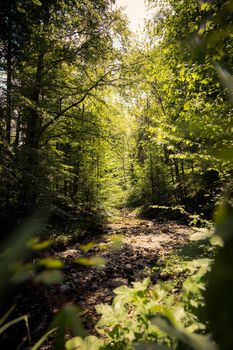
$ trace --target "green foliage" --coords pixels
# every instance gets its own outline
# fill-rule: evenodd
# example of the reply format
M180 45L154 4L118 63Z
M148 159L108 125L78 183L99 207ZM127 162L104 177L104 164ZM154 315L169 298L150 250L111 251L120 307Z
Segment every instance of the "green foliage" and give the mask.
M8 321L7 320L11 314L15 307L15 305L14 305L1 317L0 322L0 335L6 331L9 328L22 321L25 323L29 340L30 341L31 341L31 337L30 332L28 320L28 315L24 315L13 319L14 320Z
M158 339L162 341L164 335L149 321L148 316L157 310L167 312L166 306L160 306L159 303L167 293L166 291L157 287L155 290L149 290L149 285L150 281L147 277L143 282L135 282L132 288L122 286L114 290L116 296L111 306L107 305L101 304L96 307L98 313L101 314L101 318L96 326L98 331L105 335L107 343L110 348L123 349L131 349L134 343L148 341ZM152 299L157 298L156 302Z
M95 257L83 258L77 258L74 262L84 265L89 266L93 266L104 267L106 263L105 259L101 257L97 256L93 256Z
M232 20L232 9L227 0L220 3L214 1L211 5L207 2L200 4L188 1L185 7L181 1L171 1L164 2L150 1L150 5L158 5L160 13L148 22L147 33L150 40L143 48L145 54L136 74L142 76L138 84L142 93L137 92L136 103L130 107L131 113L135 115L138 125L135 135L134 167L132 175L133 184L136 189L136 198L132 196L132 202L164 205L168 203L185 205L187 211L195 215L201 213L210 218L219 195L224 184L228 183L232 168L231 158L232 139L231 135L232 111L226 92L221 86L217 77L218 73L229 93L231 86L231 77L230 73L232 49L229 26L225 23L225 16ZM207 184L205 179L214 169L219 174ZM228 45L225 52L222 46L221 34ZM226 64L229 70L223 68L221 64ZM225 158L219 155L225 153Z
M120 41L125 39L128 32L120 12L113 9L108 1L78 1L71 2L59 1L42 1L22 2L17 0L12 2L10 7L2 5L0 14L3 23L10 27L0 36L1 46L1 70L6 73L8 86L7 92L1 95L4 117L3 129L7 136L1 134L1 141L4 146L1 150L1 154L5 154L8 148L9 154L1 164L0 170L2 176L8 179L0 187L1 200L0 208L8 210L9 206L20 210L20 215L26 215L21 211L35 210L36 206L44 207L55 201L58 195L65 195L77 207L92 211L100 207L110 192L106 187L106 179L109 172L118 171L120 164L107 167L107 158L117 159L118 149L114 149L118 140L122 141L125 137L118 122L118 128L114 128L115 118L120 116L117 106L111 106L112 87L119 78L122 61L122 51L114 46L115 36ZM118 191L124 185L117 183ZM13 78L18 84L12 84Z
M66 342L66 349L69 350L75 350L79 349L86 350L98 350L103 347L102 346L103 342L96 337L94 336L87 336L87 337L83 339L80 337L76 337L71 339Z
M149 279L134 283L132 288L124 286L115 289L116 296L112 305L98 305L97 310L102 316L96 327L103 337L104 341L92 336L86 337L76 308L69 305L59 312L51 327L32 349L38 349L48 336L57 332L56 349L66 349L151 349L215 349L215 345L206 334L211 331L220 348L228 350L233 347L232 262L232 203L226 199L216 215L217 232L207 230L215 206L225 190L232 196L232 89L232 1L163 1L149 0L151 6L159 4L160 13L147 23L148 41L135 45L130 42L125 19L107 0L43 1L26 1L14 0L0 5L0 66L2 91L0 97L1 126L0 141L0 223L5 236L26 216L40 208L69 223L81 220L79 216L92 215L93 221L97 221L96 213L107 216L112 209L128 205L145 205L159 217L159 211L172 215L187 216L191 225L202 226L191 238L190 245L184 247L166 262L160 276L170 275L172 282L150 286ZM39 284L51 285L62 282L64 262L50 257L28 261L31 253L39 254L53 243L50 238L33 238L42 222L32 219L8 239L1 256L0 279L5 282L0 289L0 297L5 296L12 285L29 280ZM20 316L8 321L11 309L0 319L0 333L23 320L28 328L28 316ZM106 261L97 255L71 261L82 265L104 267ZM121 240L116 236L111 244L101 246L94 243L79 246L85 254L95 247L102 249L121 247ZM56 240L65 245L78 237L80 232L75 230L73 235L64 231ZM66 336L70 332L77 336L66 343ZM217 254L211 273L212 259ZM205 292L206 277L209 285Z
M209 278L206 298L208 315L215 339L221 349L228 349L232 347L233 341L231 329L233 324L233 309L232 296L233 284L232 273L233 261L232 257L233 235L233 210L232 205L229 201L225 201L219 209L216 216L217 224L217 234L223 239L224 245L220 250L216 258L211 272Z
M201 259L195 261L185 267L193 274L184 281L181 294L177 295L173 293L174 287L173 283L159 284L149 287L150 281L148 278L141 282L134 282L132 288L122 286L114 290L116 296L111 306L105 304L101 304L96 307L98 313L101 314L101 318L97 324L96 327L100 334L104 335L107 348L120 349L133 349L135 344L147 342L155 342L160 345L166 345L168 348L179 349L182 343L187 345L194 349L214 349L215 345L206 337L193 332L199 332L204 330L206 326L200 322L197 316L197 309L204 305L203 291L205 286L203 279L210 268L210 260L206 259Z
M56 332L56 328L52 329L47 332L36 342L31 349L32 350L36 350L40 349L41 346L48 337Z
M60 310L55 317L50 326L51 330L55 328L56 328L56 342L54 346L56 350L63 349L64 349L65 339L67 333L69 330L73 334L77 336L84 336L86 332L85 332L79 317L79 309L76 307L72 305L67 305Z

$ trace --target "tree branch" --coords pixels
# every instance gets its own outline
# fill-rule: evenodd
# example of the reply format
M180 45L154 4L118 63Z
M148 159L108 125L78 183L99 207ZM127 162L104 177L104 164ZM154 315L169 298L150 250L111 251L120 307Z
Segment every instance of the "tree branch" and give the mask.
M60 111L53 119L49 121L41 127L40 134L41 136L45 131L46 129L61 117L72 108L76 107L83 102L90 92L98 86L100 82L104 80L104 78L112 71L109 71L106 73L97 80L92 86L88 88L82 97L77 101Z

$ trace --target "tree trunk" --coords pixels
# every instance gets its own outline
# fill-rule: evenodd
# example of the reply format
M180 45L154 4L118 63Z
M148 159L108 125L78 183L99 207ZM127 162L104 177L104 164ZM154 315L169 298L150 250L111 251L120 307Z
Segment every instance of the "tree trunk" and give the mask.
M19 113L16 121L15 139L14 142L14 147L16 150L17 146L18 148L20 135L21 121L21 117Z
M176 180L177 183L180 183L180 176L178 163L177 159L174 159L175 172Z
M172 180L172 184L175 185L175 182L173 170L173 166L172 162L170 162L169 167L170 167L170 171Z
M44 54L43 52L38 55L38 59L36 75L35 84L32 95L31 99L34 104L30 109L29 113L29 117L27 129L27 139L26 144L31 148L37 150L39 146L40 130L41 125L41 121L37 110L38 103L41 90L42 76L43 70Z
M31 99L34 105L28 109L28 120L26 133L25 156L25 166L23 183L22 190L22 196L23 204L26 210L29 208L35 208L37 200L41 185L41 181L43 177L39 168L38 150L39 146L40 137L41 121L37 108L39 101L41 89L44 57L44 53L39 53L38 58L37 65L37 69L35 79L35 83L34 87L32 91Z
M149 154L150 160L150 172L151 188L151 201L153 205L155 202L155 182L153 168L153 162L151 148L150 150L150 156Z
M11 3L9 0L8 9L8 27L7 48L7 96L6 117L6 140L9 145L11 141L11 128L12 108L12 18L11 7Z

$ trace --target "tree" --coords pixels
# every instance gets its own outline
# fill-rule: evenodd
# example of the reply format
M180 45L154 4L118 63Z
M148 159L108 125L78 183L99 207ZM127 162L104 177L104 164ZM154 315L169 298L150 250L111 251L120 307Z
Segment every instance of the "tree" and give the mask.
M10 14L14 14L14 23L8 31L8 36L2 38L3 43L7 42L9 35L16 40L19 53L11 63L12 75L8 74L10 81L14 76L14 103L12 99L12 93L8 90L10 98L3 102L9 112L9 104L16 117L14 124L12 117L6 119L5 128L8 143L12 142L9 171L16 181L9 181L9 185L15 193L13 202L23 211L34 210L37 205L44 202L44 198L53 193L54 182L63 166L60 161L69 167L70 159L79 159L82 152L82 146L73 147L71 143L81 141L91 135L98 137L102 133L95 121L96 117L92 110L92 106L98 101L97 90L115 83L121 64L121 49L117 49L114 45L114 35L118 35L118 40L124 36L124 22L121 18L119 11L113 11L108 1L62 1L54 1L12 2ZM9 12L2 11L2 16L6 22L10 20ZM74 180L74 189L68 193L72 197L76 197L77 187ZM26 30L22 40L18 42L22 30ZM77 160L74 165L77 169L79 161ZM23 20L27 22L27 26L22 25ZM63 187L60 192L68 192ZM91 149L95 152L94 143ZM50 170L50 164L55 166ZM65 180L63 186L68 186ZM4 57L4 48L2 52Z

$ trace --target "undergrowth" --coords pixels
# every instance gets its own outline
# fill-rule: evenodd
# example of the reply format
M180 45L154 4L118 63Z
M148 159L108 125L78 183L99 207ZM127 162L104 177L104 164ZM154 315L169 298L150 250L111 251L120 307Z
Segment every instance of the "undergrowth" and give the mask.
M157 283L153 285L149 277L140 282L134 282L131 287L123 286L114 289L115 297L111 305L105 304L97 305L96 310L100 318L95 328L98 336L89 336L83 339L76 337L69 340L66 344L66 350L89 349L117 349L121 350L140 349L193 349L200 350L217 349L216 345L208 336L209 331L206 315L205 293L207 277L213 263L216 248L211 245L208 237L209 231L204 229L195 232L187 246L175 251L169 255L162 257L151 270L151 275L156 274L158 279ZM169 279L165 282L161 282L165 276Z

